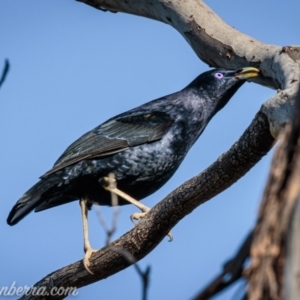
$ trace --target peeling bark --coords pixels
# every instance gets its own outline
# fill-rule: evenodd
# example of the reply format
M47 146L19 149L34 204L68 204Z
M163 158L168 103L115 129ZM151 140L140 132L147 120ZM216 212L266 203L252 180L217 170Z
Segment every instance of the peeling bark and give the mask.
M300 94L297 107L297 112L294 117L293 124L288 126L282 136L282 141L275 154L267 185L264 194L256 226L254 230L254 236L250 252L251 258L251 265L247 272L249 285L248 296L248 300L261 300L268 299L272 300L289 299L299 299L299 293L295 298L289 297L283 298L284 280L286 283L285 295L291 295L291 281L286 281L287 277L294 281L294 287L299 275L291 272L292 262L299 259L299 249L288 248L294 251L294 260L288 255L287 246L287 239L289 236L290 228L293 218L297 219L298 215L293 213L295 205L300 196L300 108ZM299 241L299 231L292 240L290 235L290 243ZM289 264L286 265L286 257L288 257ZM299 283L295 286L299 288Z

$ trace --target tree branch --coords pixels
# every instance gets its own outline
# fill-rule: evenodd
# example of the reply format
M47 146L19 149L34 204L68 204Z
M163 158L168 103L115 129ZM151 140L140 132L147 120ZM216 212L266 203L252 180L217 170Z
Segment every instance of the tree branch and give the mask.
M54 272L48 275L36 284L35 287L47 287L49 290L52 286L59 287L81 287L108 277L128 267L131 264L119 253L115 249L128 252L138 261L144 257L160 243L171 229L174 226L183 218L197 207L223 191L233 184L255 165L272 147L274 143L274 139L270 133L268 120L264 113L258 112L251 124L241 137L227 152L222 155L209 167L201 173L183 184L171 193L163 200L153 207L143 220L130 231L109 245L101 249L90 258L92 275L86 271L81 261L72 264ZM42 296L38 297L27 295L20 299L47 299ZM63 297L55 296L50 299L63 299Z
M179 0L128 0L124 1L114 0L76 0L97 8L105 9L115 12L122 12L145 17L166 23L173 27L182 35L202 61L213 67L221 67L229 69L234 69L249 66L254 66L261 70L263 76L252 81L276 89L281 89L282 91L273 97L263 105L263 110L268 117L270 124L271 133L276 138L283 127L292 120L296 95L299 88L300 68L300 48L291 46L283 47L263 43L249 36L238 31L226 23L212 10L202 1L188 0L183 1Z

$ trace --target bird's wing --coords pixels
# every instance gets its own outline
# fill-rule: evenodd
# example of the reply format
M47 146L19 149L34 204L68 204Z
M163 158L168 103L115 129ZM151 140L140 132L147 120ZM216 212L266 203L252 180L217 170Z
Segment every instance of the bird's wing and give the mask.
M118 116L104 123L93 130L85 134L66 149L66 150L55 163L53 168L42 176L42 178L47 176L65 167L73 164L85 159L92 159L110 155L116 153L123 151L131 147L154 141L161 139L173 123L172 119L167 113L156 111L158 112L136 112L132 111Z

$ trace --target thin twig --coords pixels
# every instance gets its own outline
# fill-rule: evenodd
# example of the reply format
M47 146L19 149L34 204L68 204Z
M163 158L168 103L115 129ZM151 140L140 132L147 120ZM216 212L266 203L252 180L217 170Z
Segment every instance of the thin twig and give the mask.
M137 263L135 258L127 251L123 249L115 247L110 247L112 250L117 252L123 256L128 262L134 266L138 274L142 281L142 300L147 300L148 290L149 286L149 282L151 267L149 266L147 266L145 271L143 272Z
M246 296L247 288L246 290L247 285L246 284L246 280L242 281L241 281L239 286L237 287L236 292L235 290L232 296L231 295L231 300L238 300L236 299L242 300L246 300Z
M243 270L244 264L246 260L249 256L250 249L253 233L251 231L246 238L235 256L224 264L222 273L219 275L205 288L193 299L196 300L204 300L209 299L235 282L243 276Z
M2 75L0 81L0 87L1 87L5 80L9 70L10 66L8 59L5 59L5 62L4 67L2 73Z
M119 214L118 201L118 196L114 193L111 192L111 203L113 210L113 216L112 223L111 227L108 226L106 221L99 207L95 207L95 210L97 215L100 222L103 227L106 234L106 241L105 245L109 245L111 241L113 234L116 232ZM111 173L107 176L111 179L114 179L109 181L110 186L114 183L112 183L115 178L114 174L112 173Z

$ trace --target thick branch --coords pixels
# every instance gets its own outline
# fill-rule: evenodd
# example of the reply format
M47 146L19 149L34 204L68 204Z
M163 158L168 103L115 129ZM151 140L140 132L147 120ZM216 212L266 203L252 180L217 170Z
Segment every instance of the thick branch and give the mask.
M213 67L236 68L248 65L250 63L254 66L259 67L267 54L270 60L275 51L282 49L280 47L264 44L247 35L240 32L227 24L204 3L202 1L186 0L187 1L174 0L170 1L166 0L142 0L138 1L132 0L123 1L115 0L78 0L96 8L104 8L113 11L122 12L154 19L168 24L175 28L186 40L191 46L201 60ZM274 88L279 88L278 82L272 79L271 84ZM271 79L275 74L270 74Z
M273 97L263 105L263 109L269 120L272 135L276 138L286 123L290 123L292 119L294 109L295 97L299 87L300 69L300 47L282 47L263 43L249 36L238 31L226 23L204 3L199 0L187 0L183 1L179 0L128 0L124 1L114 0L76 0L85 3L96 8L101 8L116 12L122 12L154 19L168 24L175 28L185 39L190 45L201 60L211 66L232 69L248 66L254 66L260 69L264 77L255 80L255 82L277 89L283 90L283 92L279 93Z
M292 125L288 127L284 134L282 134L282 141L275 154L267 185L264 193L256 227L255 226L253 242L251 248L251 266L248 271L248 281L249 285L248 300L261 300L265 299L276 300L283 299L283 282L286 281L286 295L290 295L285 299L299 299L299 294L292 296L292 288L295 288L295 282L299 290L299 274L292 273L292 257L288 258L290 270L287 265L284 277L284 270L287 251L287 239L289 235L291 219L294 215L296 219L298 214L293 214L294 207L300 194L300 119L300 94L299 101ZM294 262L299 260L299 248L294 250L298 254L293 256ZM294 239L299 242L299 238L293 232ZM293 279L294 284L290 284ZM299 271L299 262L297 267Z
M122 270L130 265L126 259L115 249L120 249L129 253L138 261L144 257L157 246L171 229L175 225L184 217L191 212L198 206L225 190L239 179L257 163L272 147L274 140L269 130L269 124L266 115L260 111L254 119L249 127L238 141L231 147L229 151L220 156L214 163L203 172L186 182L175 190L153 208L141 222L130 231L114 242L98 251L91 259L91 270L95 275L88 273L80 261L65 267L47 276L34 286L46 286L49 290L52 286L59 287L81 287L108 277ZM37 297L25 296L21 299L47 299L42 297ZM60 299L63 297L52 297L52 299Z
M286 234L286 246L285 244L286 251L285 264L284 268L283 281L283 288L282 292L284 299L293 300L299 300L300 290L299 276L300 272L300 257L299 253L300 245L300 240L299 236L300 228L300 194L298 194L298 198L296 199L296 203L291 216L290 225ZM299 186L299 181L297 183Z

